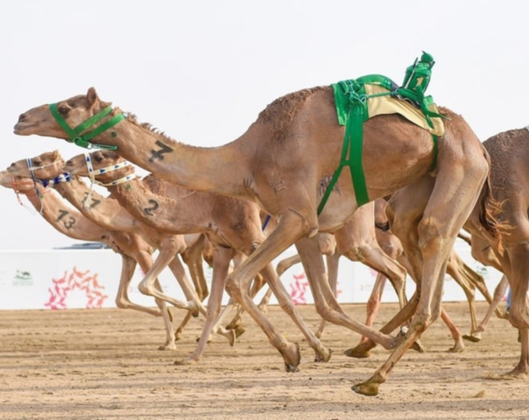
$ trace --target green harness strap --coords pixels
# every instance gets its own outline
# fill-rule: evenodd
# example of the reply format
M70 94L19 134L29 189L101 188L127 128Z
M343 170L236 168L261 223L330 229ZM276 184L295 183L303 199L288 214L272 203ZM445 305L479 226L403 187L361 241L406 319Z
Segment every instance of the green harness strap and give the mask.
M117 150L117 146L95 144L88 141L114 126L123 120L126 117L121 113L113 117L91 131L84 132L105 118L112 111L112 107L108 107L96 114L74 128L71 128L59 112L57 108L57 104L49 104L50 111L57 122L67 134L69 138L68 141L72 142L78 146L89 149L96 149Z
M363 168L362 159L363 143L364 103L359 96L351 105L347 121L340 163L332 178L330 183L326 190L317 210L318 215L322 212L331 192L334 188L344 166L348 166L350 170L357 202L359 207L369 201Z

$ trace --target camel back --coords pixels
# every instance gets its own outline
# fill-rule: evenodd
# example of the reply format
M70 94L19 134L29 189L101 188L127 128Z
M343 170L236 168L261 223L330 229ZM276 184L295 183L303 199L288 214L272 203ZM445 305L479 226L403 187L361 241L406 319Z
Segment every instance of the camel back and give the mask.
M319 216L344 167L348 166L350 170L358 206L369 202L362 162L363 134L363 123L374 116L386 114L400 114L411 122L431 133L434 144L434 160L431 169L435 168L437 153L437 137L444 134L443 116L439 113L432 97L423 95L430 80L432 67L434 63L433 59L429 54L423 53L420 62L416 60L414 64L407 69L403 85L400 87L388 77L377 75L364 76L357 79L346 80L332 85L338 121L339 125L345 125L346 127L340 163L332 179L323 196L318 209Z

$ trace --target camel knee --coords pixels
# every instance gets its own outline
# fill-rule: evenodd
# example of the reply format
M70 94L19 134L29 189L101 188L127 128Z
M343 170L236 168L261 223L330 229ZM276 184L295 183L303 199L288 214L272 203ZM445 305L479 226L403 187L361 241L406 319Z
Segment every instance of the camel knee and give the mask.
M509 321L514 328L521 329L527 329L529 326L529 321L527 312L527 308L521 308L517 305L512 305L509 312Z
M397 259L403 252L402 245L391 242L387 242L389 243L384 243L381 247L384 252L389 256L394 259Z
M441 312L439 307L439 309L431 312L430 313L421 311L416 313L413 320L413 327L417 332L421 333L425 331L428 327L440 317Z
M316 304L316 311L320 316L323 319L327 321L334 322L334 310L325 302L321 302Z
M372 247L368 244L355 244L347 248L345 254L349 258L355 261L363 262L367 260L369 254Z
M122 309L127 309L128 307L128 302L124 299L121 297L116 297L115 302L117 308Z
M443 240L446 240L446 238L441 230L441 224L438 219L430 216L421 220L418 226L419 240L419 248L423 251L431 251L435 252L443 246Z
M152 291L148 284L143 281L139 283L138 288L141 293L145 295L152 296Z
M288 261L283 260L279 262L276 267L276 272L279 277L289 268L290 268L291 265L289 261Z
M225 287L225 288L230 297L232 297L236 302L240 302L243 296L243 291L240 282L236 279L230 275L226 278Z

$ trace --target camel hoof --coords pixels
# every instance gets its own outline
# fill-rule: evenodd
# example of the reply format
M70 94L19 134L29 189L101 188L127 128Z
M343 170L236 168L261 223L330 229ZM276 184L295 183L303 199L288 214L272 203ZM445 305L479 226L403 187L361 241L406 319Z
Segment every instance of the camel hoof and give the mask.
M286 372L294 373L299 371L298 367L300 363L301 359L301 355L300 348L298 343L289 343L288 346L280 350L279 350L284 360Z
M234 329L235 334L235 338L239 338L240 336L244 334L245 330L242 326L238 326L238 327Z
M264 314L267 314L268 312L267 305L259 305L258 307L260 311Z
M228 340L230 346L233 347L236 341L237 336L235 331L233 330L227 330L227 335L224 335Z
M454 344L454 346L448 349L448 352L453 353L460 353L464 351L465 349L465 347L462 341L459 342Z
M477 335L470 334L464 334L463 337L463 339L471 342L476 343L481 341L481 336Z
M236 318L230 322L225 328L228 330L235 330L239 327L241 326L242 322L241 318Z
M184 366L196 364L197 364L198 361L192 358L185 358L187 359L176 360L173 365Z
M159 346L158 349L160 351L171 351L176 350L176 346L173 342L172 344L167 344Z
M377 396L380 383L376 383L367 381L359 384L353 385L351 389L355 392L362 395L369 396Z
M509 311L504 311L498 310L498 312L496 314L498 318L503 319L509 319Z
M331 349L326 349L328 348L323 347L321 352L317 351L316 352L315 358L314 361L318 363L321 362L327 362L331 359L332 351Z
M182 331L176 331L174 335L174 340L177 341L181 340L182 336Z
M423 346L419 340L417 340L412 344L411 349L412 349L420 353L424 353L425 350Z
M366 358L370 357L370 350L366 349L363 348L362 344L360 344L353 348L347 349L344 353L346 356L354 358Z

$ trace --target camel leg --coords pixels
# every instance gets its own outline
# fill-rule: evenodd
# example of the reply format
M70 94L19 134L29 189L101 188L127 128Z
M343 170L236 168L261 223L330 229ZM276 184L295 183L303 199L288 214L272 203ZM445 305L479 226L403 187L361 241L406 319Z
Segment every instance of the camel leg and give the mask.
M220 312L225 283L225 279L228 273L229 265L234 253L233 249L218 246L214 246L213 255L213 276L210 296L208 301L206 318L206 322L204 326L197 346L194 352L185 359L175 361L175 365L185 365L195 363L199 361L204 351ZM234 330L232 332L234 337Z
M291 267L301 261L299 255L295 254L295 255L284 259L279 262L276 267L276 271L279 278L281 275ZM267 306L269 302L272 295L272 291L269 287L258 306L263 313L267 313Z
M128 296L128 287L133 276L135 268L137 264L136 260L134 258L121 254L122 258L122 267L120 281L115 302L117 307L121 309L130 309L142 312L155 316L162 316L160 309L156 309L139 305L131 302Z
M245 331L242 325L242 315L244 312L244 308L240 307L232 320L226 327L226 329L234 329L237 338L242 335ZM258 273L253 282L250 291L250 295L253 299L257 294L264 286L266 282L262 276L262 275Z
M384 231L380 229L375 229L376 238L380 247L390 259L395 260L401 256L403 251L400 241L390 230ZM366 320L366 325L372 326L376 315L380 307L382 294L387 277L379 273L376 280L366 306L367 315ZM390 280L397 294L400 309L404 308L406 303L405 288L405 277L397 276L393 276ZM388 221L385 215L385 205L383 208L380 200L375 201L376 210L375 217L378 212L378 222L383 224ZM346 350L345 354L356 354L356 348ZM361 345L367 341L367 337L362 336L359 344ZM416 350L422 351L422 347L418 343Z
M518 365L511 371L503 376L505 377L525 379L527 377L529 370L529 329L525 328L519 330L519 340L521 343L521 350L520 359Z
M159 350L175 350L176 346L174 342L174 335L175 335L172 323L171 315L167 307L166 302L159 298L155 298L155 302L162 314L166 332L166 343L159 347ZM153 265L151 253L141 251L136 255L136 259L141 268L144 273L148 273ZM154 288L161 291L161 286L156 276L154 279Z
M376 314L378 312L381 302L381 298L386 281L386 278L383 274L379 273L377 277L369 298L366 305L366 310L367 314L366 319L366 325L371 326L373 325ZM363 335L360 340L360 344L365 342L369 339Z
M475 304L475 288L474 283L470 281L467 274L470 269L457 254L452 248L450 253L446 269L446 273L451 276L464 291L469 307L471 322L471 331L470 335L465 334L463 337L467 340L474 342L479 342L481 338L479 334L475 333L477 326L477 322ZM459 341L461 334L457 330L458 341L456 341L456 345L451 350L455 350L462 351L464 347L463 343ZM457 328L450 319L450 324L446 323L455 339L454 333Z
M272 295L272 291L269 287L261 300L258 306L258 307L263 313L267 313L267 306L269 302Z
M230 294L247 312L259 325L272 345L279 351L283 358L286 370L290 372L296 371L301 359L298 343L291 343L282 335L276 332L272 324L254 303L248 293L248 284L259 271L271 287L282 309L290 316L306 337L308 343L316 352L321 360L330 360L330 351L323 346L307 327L301 318L289 294L278 278L270 262L284 251L299 238L310 233L309 225L306 219L296 212L292 211L282 216L277 226L270 235L241 265L228 275L226 286Z
M195 312L199 309L203 309L196 301L192 300L188 302L183 302L167 295L154 286L157 281L158 276L171 262L176 256L177 252L185 247L185 244L177 243L173 238L166 240L164 240L160 247L159 254L156 260L150 269L146 273L145 278L139 283L139 289L143 294L155 297L171 304L180 309L183 309ZM184 288L189 291L189 288L185 286L182 278L177 279L182 287L184 284ZM177 238L180 240L183 242L183 238Z
M350 318L343 310L337 301L335 296L326 278L326 273L322 258L317 241L313 238L302 238L296 242L296 247L301 258L311 289L314 299L317 313L324 319L335 324L343 326L362 335L366 335L374 341L380 343L383 347L388 349L395 345L395 339L388 335L384 334Z
M201 235L199 239L191 246L186 249L182 254L182 258L188 267L197 294L200 301L203 302L209 294L208 286L206 280L203 267L203 254L205 242L205 235ZM193 314L188 311L178 327L177 328L175 334L175 339L176 341L180 340L184 329L192 318Z
M506 241L505 246L505 251L508 256L509 261L508 268L506 273L510 283L512 294L509 316L509 320L512 325L520 331L520 340L522 346L520 360L517 366L511 371L507 375L511 377L526 377L529 372L528 347L529 309L527 293L529 286L529 222L526 218L524 210L514 220L510 220L509 225L517 227L516 231L511 234Z
M194 303L195 309L191 311L193 315L198 315L197 311L204 315L206 314L206 310L202 304L200 299L195 289L194 289L182 263L178 257L178 255L174 255L176 256L169 262L168 266L171 271L177 280L188 302L187 304L192 307Z
M338 272L339 260L341 255L336 252L330 255L326 255L327 269L327 273L330 287L336 297L337 287ZM321 338L326 322L323 318L315 335L317 338Z
M384 252L377 242L377 235L375 226L374 203L369 203L359 208L353 215L346 225L335 233L338 253L345 256L353 261L359 261L379 272L384 274L392 283L396 291L402 308L406 302L405 289L406 269L393 258Z
M205 236L201 235L199 239L182 253L182 259L188 267L197 294L201 302L203 302L209 293L207 284L203 268L203 257L202 257L204 246Z
M509 284L507 277L503 275L499 283L496 287L494 293L492 301L483 319L476 329L476 333L480 333L484 332L490 319L505 295L507 291Z
M394 206L395 220L400 217L408 217L408 223L404 222L401 226L418 233L418 241L413 244L403 240L405 252L413 267L420 274L417 278L420 289L420 300L408 331L403 339L384 364L366 381L351 387L355 392L366 395L377 395L380 384L384 382L395 365L416 340L441 314L441 301L444 279L448 258L458 233L469 216L478 198L480 190L486 179L488 168L484 162L475 165L469 160L465 161L466 165L455 172L447 163L453 159L449 155L447 161L443 161L443 155L453 153L449 147L440 151L438 165L438 170L434 186L432 178L426 177L416 184L407 186L394 194L390 200L390 205ZM448 208L451 217L447 219ZM428 203L423 202L429 196ZM419 214L424 207L424 213ZM395 230L398 237L402 239ZM417 218L420 222L416 223Z
M441 313L440 315L443 321L450 331L455 344L447 351L455 353L464 351L465 345L464 347L463 337L461 333L453 321L445 310L441 307Z

